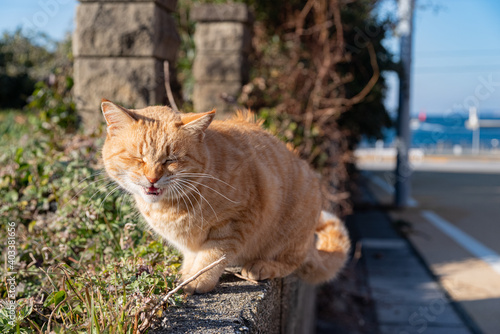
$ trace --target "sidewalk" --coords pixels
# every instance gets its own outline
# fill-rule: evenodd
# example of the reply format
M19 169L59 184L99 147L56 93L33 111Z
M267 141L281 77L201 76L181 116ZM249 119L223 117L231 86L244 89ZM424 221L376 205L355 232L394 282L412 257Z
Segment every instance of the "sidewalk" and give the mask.
M394 229L391 221L386 214L382 211L367 190L363 190L363 197L354 214L348 218L347 223L354 239L358 241L361 246L361 256L360 260L365 269L367 286L374 304L376 318L380 334L411 334L415 333L436 334L470 334L479 332L470 328L469 322L464 320L448 297L405 238L401 237Z

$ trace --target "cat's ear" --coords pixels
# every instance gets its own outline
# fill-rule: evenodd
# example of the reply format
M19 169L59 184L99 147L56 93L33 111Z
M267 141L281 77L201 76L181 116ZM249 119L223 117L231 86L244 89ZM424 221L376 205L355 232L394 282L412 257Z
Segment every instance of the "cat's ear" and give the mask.
M209 112L201 113L197 113L187 114L181 115L181 125L180 123L181 128L188 131L194 135L199 134L203 134L208 127L212 121L215 115L215 109Z
M109 134L112 135L118 130L122 128L131 123L135 122L136 120L128 110L109 101L105 99L102 99L101 104L101 108L107 124Z

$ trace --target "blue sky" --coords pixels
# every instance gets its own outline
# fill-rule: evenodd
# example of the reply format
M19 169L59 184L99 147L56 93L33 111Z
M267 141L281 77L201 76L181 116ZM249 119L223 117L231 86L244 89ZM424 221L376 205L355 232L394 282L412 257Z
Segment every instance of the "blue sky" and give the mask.
M30 29L42 31L46 33L54 39L62 39L66 33L72 31L74 26L73 21L77 0L7 0L0 2L0 31L2 32L6 30L10 31L14 30L18 27L23 27L23 29Z
M500 110L500 0L416 0L419 4L415 20L412 95L412 112L417 113L421 111L443 114L451 109L470 104L477 103L480 110ZM16 0L0 2L0 31L13 30L17 27L30 28L43 31L56 39L62 39L65 33L72 31L74 26L73 19L77 0ZM393 75L388 76L391 87L387 105L391 110L397 106L397 78ZM395 0L386 0L388 10L394 9ZM397 52L397 42L387 41L393 51Z
M464 106L478 104L479 110L497 111L500 116L500 0L416 0L420 5L415 12L414 41L413 47L412 114L424 111L435 114L445 114L452 109L460 109ZM389 75L392 88L387 104L393 110L397 105L397 80L394 75ZM396 41L387 41L390 48L396 52L398 47Z

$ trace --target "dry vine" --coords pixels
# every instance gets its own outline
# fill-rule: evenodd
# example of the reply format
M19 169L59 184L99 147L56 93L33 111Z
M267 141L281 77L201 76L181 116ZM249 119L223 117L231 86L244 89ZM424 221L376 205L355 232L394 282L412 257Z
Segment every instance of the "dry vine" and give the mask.
M254 42L256 49L257 66L269 69L257 80L265 80L265 85L255 79L251 86L263 86L262 93L256 92L259 96L274 95L279 102L276 108L278 113L287 115L303 128L303 139L297 148L300 154L320 170L325 181L325 204L342 215L350 211L348 187L349 172L347 166L354 161L348 137L338 126L337 120L355 105L363 102L375 86L380 78L380 71L374 46L370 41L365 47L369 57L371 77L359 91L355 92L346 86L355 80L352 72L344 70L351 60L351 54L346 50L345 29L341 9L348 4L346 0L308 0L300 11L291 8L285 13L286 21L282 28L281 39L287 51L283 52L277 51L272 56L265 55L270 36L265 27L256 27ZM252 105L252 93L248 93L247 105L258 110L259 105ZM324 162L321 156L326 154L327 158ZM274 75L277 68L280 75ZM332 201L337 204L330 206Z

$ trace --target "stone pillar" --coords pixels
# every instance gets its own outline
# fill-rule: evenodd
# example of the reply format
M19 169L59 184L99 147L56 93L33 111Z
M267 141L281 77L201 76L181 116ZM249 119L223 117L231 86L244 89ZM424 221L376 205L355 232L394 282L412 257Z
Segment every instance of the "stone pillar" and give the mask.
M198 112L202 112L217 108L219 117L234 111L237 99L241 91L242 85L248 81L248 73L249 69L247 56L251 48L251 24L253 20L252 15L247 6L243 4L202 4L194 7L191 12L191 19L197 22L194 39L195 43L196 55L193 67L193 73L195 81L193 96L194 109Z
M165 60L169 61L171 69L175 64L176 56L180 41L174 20L170 14L176 9L177 0L80 0L76 14L76 27L73 38L74 68L74 93L77 110L86 128L91 130L102 118L100 111L100 100L104 98L131 108L141 108L149 105L166 104L166 97L163 66Z

